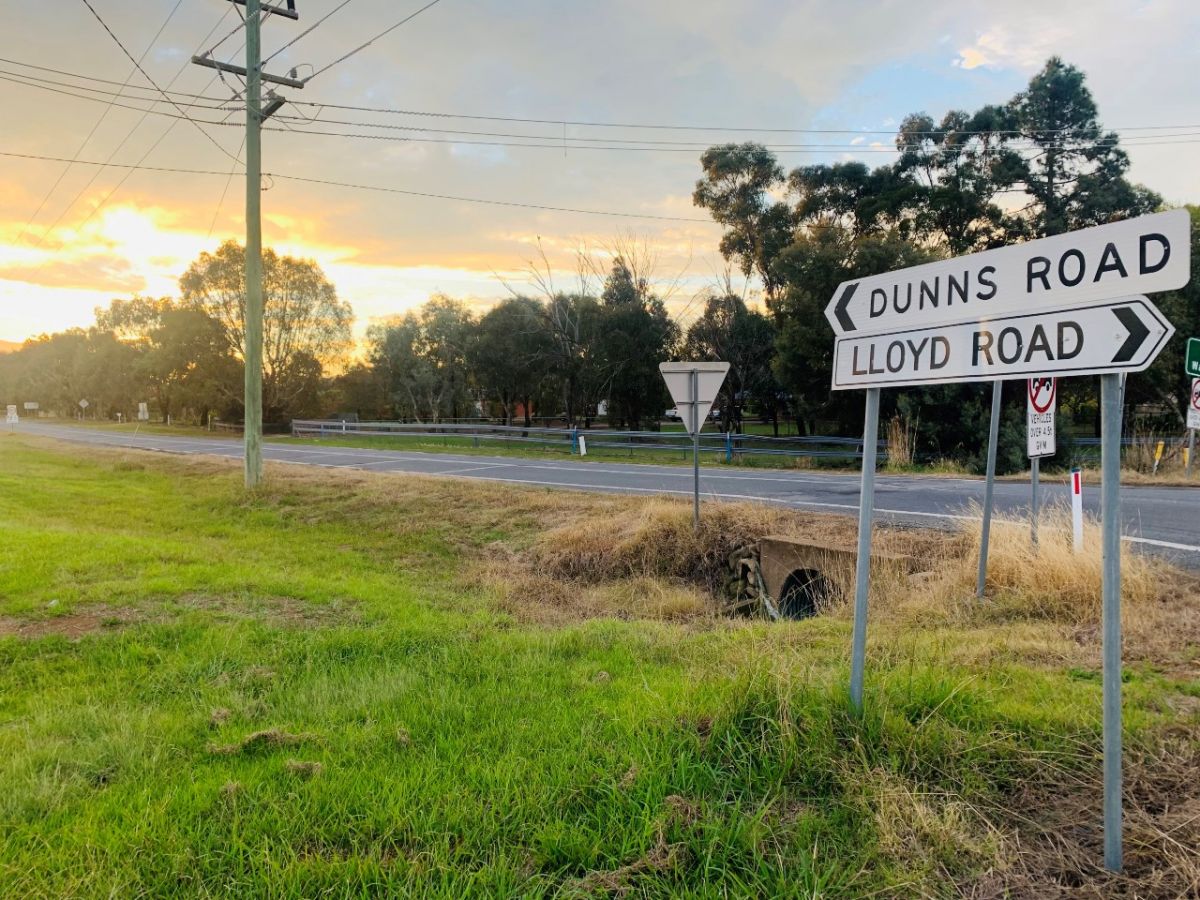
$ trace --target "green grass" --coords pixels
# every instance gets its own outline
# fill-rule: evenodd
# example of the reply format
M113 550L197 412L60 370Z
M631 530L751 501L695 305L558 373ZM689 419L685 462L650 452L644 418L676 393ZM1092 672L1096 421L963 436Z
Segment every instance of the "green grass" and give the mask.
M498 611L487 588L463 577L468 561L495 540L519 544L538 529L538 516L503 489L392 479L398 493L384 503L364 482L272 472L270 487L247 499L234 466L70 449L7 437L0 448L0 623L48 626L92 613L103 621L76 641L60 635L0 637L0 897L262 896L574 896L625 885L644 895L864 897L922 891L949 896L999 851L937 797L959 797L976 809L1000 808L1022 783L1051 767L1079 771L1095 764L1100 698L1098 682L1018 660L965 663L945 632L886 638L872 647L866 715L856 720L846 709L848 627L840 618L770 626L596 620L554 629L521 623ZM1133 737L1162 720L1163 678L1133 676L1127 686L1128 723ZM926 799L935 821L910 827L888 813L896 786ZM293 771L290 761L320 763L319 772Z

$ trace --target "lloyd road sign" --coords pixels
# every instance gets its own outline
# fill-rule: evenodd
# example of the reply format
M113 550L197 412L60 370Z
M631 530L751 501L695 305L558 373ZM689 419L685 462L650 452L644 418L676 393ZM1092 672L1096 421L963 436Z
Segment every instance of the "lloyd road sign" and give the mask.
M1065 305L1080 306L1140 293L1176 289L1188 283L1190 264L1190 219L1187 211L1181 209L1113 223L842 283L824 312L837 335L907 330L1005 315L1053 310Z
M1028 379L1027 394L1027 454L1031 459L1052 456L1056 453L1056 404L1057 388L1056 379L1048 376Z
M1200 378L1195 378L1191 384L1189 408L1187 414L1187 428L1195 430L1200 430Z
M841 338L835 344L832 387L837 391L856 388L992 381L1052 372L1057 376L1136 371L1148 368L1175 329L1145 297L1132 297L1106 304L995 317L949 325Z

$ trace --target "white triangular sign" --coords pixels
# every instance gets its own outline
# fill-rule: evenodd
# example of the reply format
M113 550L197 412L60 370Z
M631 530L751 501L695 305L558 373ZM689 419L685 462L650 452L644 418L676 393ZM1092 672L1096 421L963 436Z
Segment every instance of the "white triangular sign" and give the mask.
M688 433L693 433L693 420L701 430L730 367L728 362L663 362L659 367L680 417ZM692 392L692 372L696 373L697 392L696 417L694 421L692 414L693 401Z

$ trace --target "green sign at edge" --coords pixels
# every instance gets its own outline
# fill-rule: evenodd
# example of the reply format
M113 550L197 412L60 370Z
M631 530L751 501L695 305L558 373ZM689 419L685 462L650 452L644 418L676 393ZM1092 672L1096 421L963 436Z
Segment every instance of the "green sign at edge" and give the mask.
M1200 377L1200 338L1193 337L1188 340L1186 353L1185 370L1188 375L1194 377Z

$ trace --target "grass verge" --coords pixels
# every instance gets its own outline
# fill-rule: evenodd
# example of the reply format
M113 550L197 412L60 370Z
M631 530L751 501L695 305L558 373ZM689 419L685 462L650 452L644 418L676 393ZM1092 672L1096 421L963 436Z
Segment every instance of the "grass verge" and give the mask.
M268 487L245 497L236 463L77 448L11 437L0 451L0 896L606 896L611 894L864 897L1028 894L1178 896L1200 889L1197 736L1200 726L1194 593L1180 575L1152 564L1128 604L1131 648L1126 697L1131 842L1128 874L1108 877L1099 870L1099 653L1088 587L1068 597L996 527L992 603L970 602L970 536L885 535L920 544L923 572L874 587L866 715L855 719L846 710L848 611L781 625L715 618L707 602L708 553L764 530L827 535L846 524L840 519L722 506L709 533L689 538L687 504L352 472L270 467ZM1151 642L1139 625L1158 609L1174 626Z

